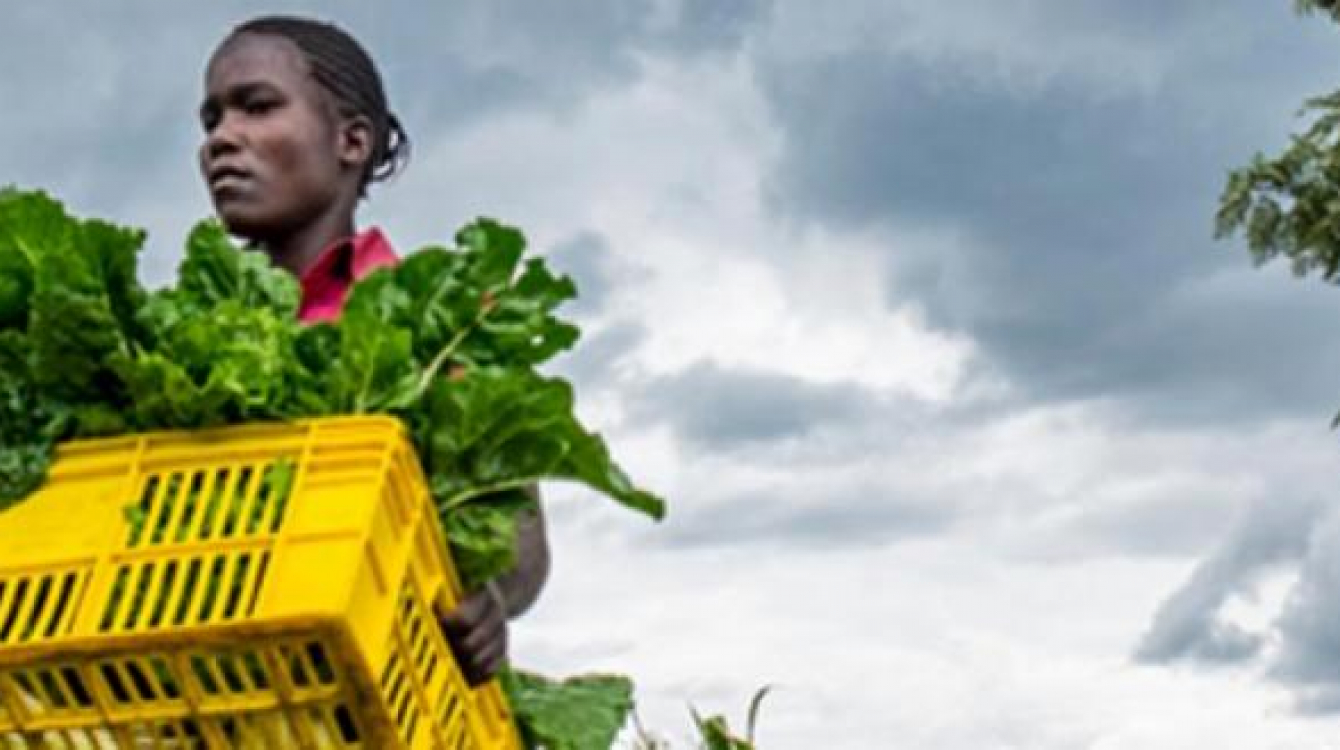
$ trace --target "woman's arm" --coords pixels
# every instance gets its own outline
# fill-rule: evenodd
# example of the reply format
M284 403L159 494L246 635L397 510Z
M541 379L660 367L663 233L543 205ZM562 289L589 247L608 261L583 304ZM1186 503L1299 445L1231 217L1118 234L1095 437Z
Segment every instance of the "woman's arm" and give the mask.
M516 563L513 569L468 595L452 613L442 613L441 622L445 635L468 682L473 686L490 679L506 663L508 647L507 621L525 612L536 600L548 577L550 558L538 488L532 485L525 489L535 501L533 508L523 512L517 523Z
M548 579L551 562L544 517L537 485L530 485L525 489L534 501L534 509L524 511L518 520L516 543L516 564L513 570L499 577L496 581L508 618L513 619L524 613L534 604Z

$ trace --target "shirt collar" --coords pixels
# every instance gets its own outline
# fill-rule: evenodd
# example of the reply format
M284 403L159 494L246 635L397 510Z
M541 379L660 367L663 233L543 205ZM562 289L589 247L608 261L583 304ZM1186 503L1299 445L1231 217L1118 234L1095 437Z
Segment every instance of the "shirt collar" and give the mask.
M326 316L316 311L333 306L337 309L342 306L343 299L352 285L377 269L396 264L398 259L388 240L379 228L371 227L351 237L338 240L323 250L314 263L300 276L304 313L311 312L321 317Z
M397 263L397 258L389 242L379 228L372 227L357 234L353 237L337 240L322 251L315 262L303 273L300 280L305 295L319 292L331 286L346 287L366 276L376 269Z

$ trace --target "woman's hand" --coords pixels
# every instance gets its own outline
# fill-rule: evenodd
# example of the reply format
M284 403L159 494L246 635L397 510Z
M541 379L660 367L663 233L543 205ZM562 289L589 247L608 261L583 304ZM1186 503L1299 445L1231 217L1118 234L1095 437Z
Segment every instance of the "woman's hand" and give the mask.
M492 678L506 662L508 643L507 613L503 598L496 585L491 583L467 596L452 613L440 614L442 628L457 662L470 686L474 687Z
M472 687L487 681L506 663L508 648L507 621L524 613L535 602L549 575L550 557L543 513L539 503L538 487L528 486L525 491L536 501L533 508L522 513L517 525L517 560L513 569L466 597L452 613L438 613L444 634L463 673Z

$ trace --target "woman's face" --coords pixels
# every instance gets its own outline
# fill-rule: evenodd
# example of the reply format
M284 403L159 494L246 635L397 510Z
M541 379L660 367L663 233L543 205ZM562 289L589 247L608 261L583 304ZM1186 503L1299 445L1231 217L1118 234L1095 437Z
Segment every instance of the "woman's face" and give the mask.
M348 166L341 128L323 90L312 77L301 51L287 39L274 35L244 34L230 39L215 54L206 71L206 90L200 113L205 139L199 151L200 168L218 215L230 232L247 239L264 240L295 232L325 212L349 189L349 181L358 179Z

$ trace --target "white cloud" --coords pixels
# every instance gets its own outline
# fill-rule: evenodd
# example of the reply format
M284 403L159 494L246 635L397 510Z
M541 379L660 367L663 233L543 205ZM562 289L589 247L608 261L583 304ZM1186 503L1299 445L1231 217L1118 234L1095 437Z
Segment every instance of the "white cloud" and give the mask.
M758 191L775 139L742 60L679 66L648 58L641 80L562 116L530 112L498 117L423 148L413 171L396 190L404 195L434 195L436 205L449 206L461 217L486 212L527 227L537 248L586 229L599 230L620 262L645 269L645 279L616 290L608 306L650 324L639 360L649 373L668 373L704 357L725 365L761 367L818 382L852 381L935 400L950 398L972 353L968 342L927 330L914 308L888 309L877 259L884 248L876 238L795 231L768 216ZM424 240L442 231L442 216L415 200L412 209L398 209L391 218Z
M738 725L754 687L776 684L761 713L760 746L771 748L1013 748L1071 750L1079 747L1183 750L1188 747L1260 748L1317 747L1324 723L1289 716L1285 694L1245 679L1129 666L1119 654L1157 599L1158 586L1184 569L1181 564L1116 561L1057 567L1004 562L954 540L861 549L712 548L689 550L638 549L612 540L592 544L588 529L559 520L554 531L559 548L554 586L536 614L518 627L519 648L541 666L561 671L578 662L588 668L627 670L639 677L641 712L647 726L680 739L688 735L687 704L726 714Z

